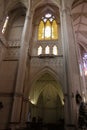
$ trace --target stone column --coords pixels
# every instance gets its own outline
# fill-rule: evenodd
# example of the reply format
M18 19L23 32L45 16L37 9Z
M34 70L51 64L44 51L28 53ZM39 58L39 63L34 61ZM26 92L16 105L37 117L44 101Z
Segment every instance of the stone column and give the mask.
M12 111L11 122L19 122L21 121L22 109L23 100L24 82L26 69L26 65L28 56L29 42L31 35L31 29L32 25L31 27L32 23L31 25L32 20L30 16L30 6L27 11L24 25L22 36L21 41L20 56L18 70L17 78L16 83L14 95L13 100L13 106Z
M73 130L77 123L76 114L76 108L75 95L77 90L80 91L81 91L80 74L79 69L78 58L76 50L76 45L74 33L72 21L71 15L71 11L70 8L65 5L64 0L62 0L62 8L60 10L60 14L61 30L62 39L63 49L64 65L64 80L65 78L64 87L65 103L64 107L65 113L65 126L66 130Z

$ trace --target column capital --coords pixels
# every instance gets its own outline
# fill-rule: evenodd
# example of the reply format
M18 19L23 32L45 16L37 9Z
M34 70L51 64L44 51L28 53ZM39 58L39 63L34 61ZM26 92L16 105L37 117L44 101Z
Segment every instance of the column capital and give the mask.
M29 12L29 9L26 13L26 19L28 19L28 20L32 19L32 15L33 16L31 9Z
M70 7L67 7L63 8L59 10L62 15L64 14L71 15L71 8Z
M59 10L60 14L63 14L61 15L66 14L70 16L71 16L71 8L69 7L63 7L65 8L60 8Z

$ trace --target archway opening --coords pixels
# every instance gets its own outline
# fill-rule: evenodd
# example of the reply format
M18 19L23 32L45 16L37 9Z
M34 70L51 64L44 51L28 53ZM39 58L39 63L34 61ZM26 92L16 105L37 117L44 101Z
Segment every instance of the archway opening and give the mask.
M64 120L64 103L63 101L64 97L61 86L60 85L54 78L54 77L49 74L50 73L46 73L44 74L35 82L31 88L30 95L29 94L30 106L31 118L35 117L38 122L38 119L40 119L45 123L52 123L56 124L63 120Z

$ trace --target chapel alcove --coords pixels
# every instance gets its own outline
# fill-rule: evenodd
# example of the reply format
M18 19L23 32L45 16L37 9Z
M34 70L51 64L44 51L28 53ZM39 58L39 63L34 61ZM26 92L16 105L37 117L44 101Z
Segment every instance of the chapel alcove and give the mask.
M62 89L59 83L57 83L57 81L48 73L43 74L37 81L36 79L36 81L33 85L30 92L29 98L30 102L30 106L31 118L36 117L36 119L37 121L39 116L40 117L44 123L54 123L54 124L59 122L60 120L64 119L64 106L63 97L64 99Z

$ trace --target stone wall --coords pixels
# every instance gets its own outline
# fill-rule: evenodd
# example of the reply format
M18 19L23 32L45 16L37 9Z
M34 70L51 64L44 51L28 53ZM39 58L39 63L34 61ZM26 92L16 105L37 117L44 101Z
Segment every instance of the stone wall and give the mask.
M0 119L0 123L1 121L0 128L1 129L5 129L3 128L7 127L10 122L11 118L12 107L14 98L13 99L15 92L14 94L15 89L17 76L18 66L20 54L20 49L21 37L24 21L24 16L23 16L19 18L14 20L10 26L8 26L8 30L5 35L5 37L3 36L5 39L6 37L6 41L5 45L2 41L0 44L0 100L3 104L3 108L0 112L0 117L3 117L1 118Z

